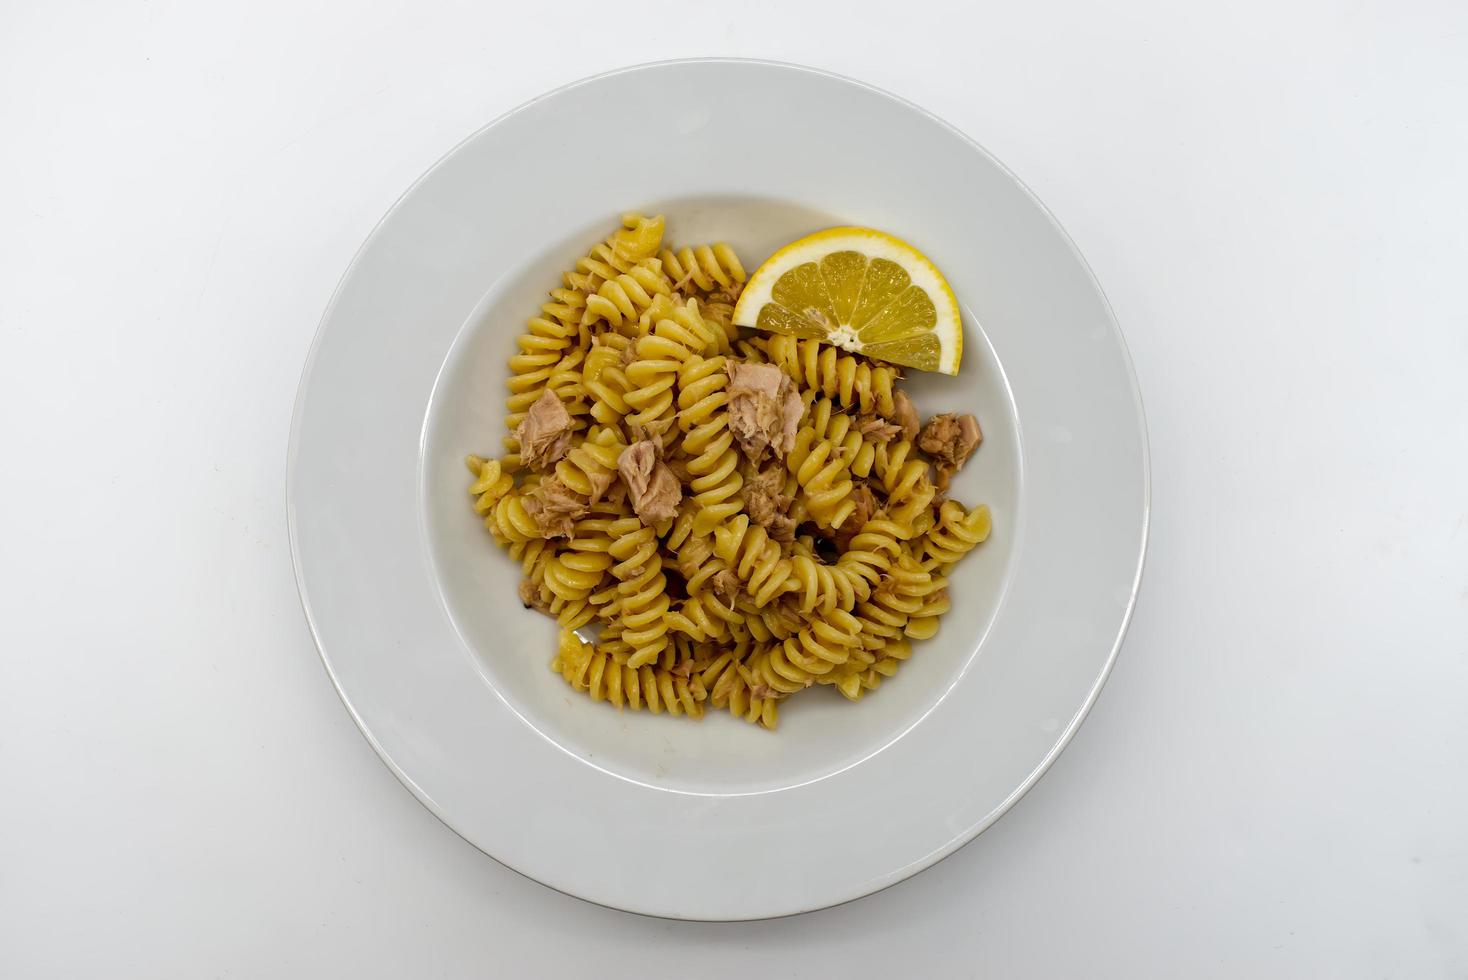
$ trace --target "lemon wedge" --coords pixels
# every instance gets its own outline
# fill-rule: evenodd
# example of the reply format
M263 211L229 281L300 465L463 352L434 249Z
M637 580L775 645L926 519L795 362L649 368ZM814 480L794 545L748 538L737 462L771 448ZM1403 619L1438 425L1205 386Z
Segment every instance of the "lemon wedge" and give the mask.
M778 250L750 277L734 309L734 324L801 338L810 338L894 364L952 375L958 373L962 352L962 328L958 304L952 290L936 267L918 250L894 236L868 228L836 227L804 237Z

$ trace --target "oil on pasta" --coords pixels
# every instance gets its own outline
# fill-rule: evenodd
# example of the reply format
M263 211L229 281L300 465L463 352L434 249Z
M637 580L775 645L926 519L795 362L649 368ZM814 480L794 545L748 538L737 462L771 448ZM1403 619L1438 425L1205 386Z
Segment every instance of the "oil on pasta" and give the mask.
M633 213L569 269L518 337L510 360L504 449L497 457L467 456L474 511L522 570L521 601L558 621L559 637L551 666L572 688L615 706L696 719L715 709L773 731L784 701L810 688L829 687L854 703L873 691L913 655L912 641L931 638L949 604L946 579L954 565L990 534L988 507L967 508L939 492L894 367L811 340L757 333L732 326L730 313L748 276L727 244L675 248L664 244L664 219ZM741 406L743 369L759 366L764 383L779 369L783 399ZM648 503L648 483L661 487L658 503ZM538 430L538 411L555 422Z

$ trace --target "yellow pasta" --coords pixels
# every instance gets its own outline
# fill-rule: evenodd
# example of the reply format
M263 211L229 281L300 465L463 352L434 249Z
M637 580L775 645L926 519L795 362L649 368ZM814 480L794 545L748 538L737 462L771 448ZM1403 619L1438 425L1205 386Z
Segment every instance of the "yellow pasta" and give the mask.
M734 715L751 724L758 724L769 730L777 729L778 722L778 699L772 691L767 691L746 663L751 647L748 643L733 646L723 652L699 673L700 681L707 692L709 704L716 708L726 708Z
M843 451L848 461L847 468L853 477L867 478L871 474L876 456L877 442L864 437L858 429L852 416L842 411L831 398L824 397L813 400L807 409L806 423L801 430L810 429L812 440L826 440ZM798 433L797 442L801 439Z
M667 617L669 633L681 634L697 642L724 639L728 634L727 621L717 607L717 600L711 596L694 595L682 601Z
M589 414L596 423L606 427L623 428L624 421L630 410L625 397L632 386L626 374L624 362L630 347L634 347L635 341L619 334L609 333L595 338L585 357L582 370L582 388L589 402Z
M644 313L650 309L656 296L671 294L672 286L657 259L644 259L627 271L603 282L594 293L587 296L581 322L583 326L595 325L599 321L604 321L613 328L621 328L624 324L636 324Z
M566 288L579 291L584 295L596 292L601 284L631 270L638 263L657 254L662 238L664 223L662 216L647 218L635 211L623 216L622 226L605 240L592 248L589 254L578 260L574 269L567 272L563 278Z
M668 644L668 611L670 604L665 576L657 559L658 542L653 528L645 526L635 517L621 519L613 525L610 553L617 563L612 570L619 582L620 616L624 639L634 647L629 664L636 668L656 660Z
M948 608L945 580L935 578L908 554L903 553L886 572L881 586L873 590L868 601L859 604L855 612L860 625L860 644L868 650L881 650L900 635L921 639L929 638L937 631L937 617Z
M608 428L589 434L584 441L570 449L567 454L555 467L555 475L569 490L586 498L588 502L606 495L615 479L618 459L626 446L617 430Z
M849 476L850 457L847 450L828 439L818 437L812 427L808 425L801 428L797 433L794 447L786 457L786 464L796 477L807 513L823 528L838 529L855 509L855 503L851 498L854 486Z
M679 250L665 249L661 252L661 265L678 290L684 292L696 291L705 294L734 291L735 297L747 278L745 271L733 249L724 242L709 246L686 247Z
M795 383L817 391L826 397L835 399L843 406L854 407L886 417L894 416L893 387L898 374L895 368L870 362L814 340L773 335L767 338L767 349L769 361L778 365Z
M471 454L466 459L466 464L476 478L469 491L476 496L474 505L475 511L482 515L488 514L502 498L514 488L514 479L512 474L505 470L499 460L487 459Z
M635 710L645 709L656 714L665 710L675 716L702 717L706 694L699 679L681 676L666 668L647 666L635 667L628 661L618 661L607 650L580 640L573 632L564 630L560 634L558 653L550 666L575 688L597 701L607 701L620 708L624 705Z
M913 445L906 440L896 440L880 447L875 456L875 468L887 499L887 512L891 519L902 527L904 539L915 537L918 532L918 516L929 508L936 494L936 490L930 478L930 467L927 462L916 457Z
M796 554L791 557L791 580L794 584L793 592L799 596L801 612L808 615L818 610L825 615L836 609L851 611L859 601L864 601L870 593L871 583L862 570L854 569L850 563L828 564L809 554Z
M524 487L506 493L495 506L493 514L493 530L498 537L508 542L517 543L544 537L542 529L525 509L525 500L528 492Z
M842 668L823 678L822 683L832 684L849 700L858 701L867 693L876 689L884 679L893 676L902 662L911 657L911 644L904 639L895 639L883 647L880 658L867 653L862 657L855 656Z
M981 505L966 513L962 505L950 500L943 503L940 508L937 523L922 539L923 562L926 566L937 571L946 571L973 548L988 538L991 526L991 516L987 506Z
M851 614L838 610L824 617L814 619L798 634L768 648L761 662L759 676L770 689L787 695L810 685L818 679L846 662L859 639L862 629L862 622Z
M732 325L732 310L749 276L734 249L725 243L680 248L664 243L664 217L628 212L616 229L574 262L518 336L510 359L503 454L466 457L473 511L521 570L520 602L557 620L558 638L551 666L574 689L615 707L700 719L708 707L775 731L782 701L810 687L830 687L853 703L876 689L913 655L912 641L931 638L949 607L948 577L957 562L989 536L992 518L987 507L968 508L937 493L931 461L900 427L897 368L811 340L763 334Z
M715 530L715 553L738 578L756 606L763 606L785 591L790 577L790 561L782 555L780 546L761 525L752 525L747 515L740 514Z
M523 578L538 583L542 578L539 568L554 554L555 550L547 540L537 537L509 543L505 547L511 559L520 565Z
M625 397L630 410L626 418L629 423L642 429L660 434L666 433L674 421L677 378L685 362L715 347L714 335L700 317L695 300L682 305L656 304L649 311L647 329L637 340L634 359L625 371L633 387Z
M839 556L836 565L850 575L853 581L861 580L865 587L861 598L880 585L887 574L903 553L900 541L908 532L907 528L885 516L879 516L867 521L856 535L850 539L847 550Z
M744 482L738 471L739 459L729 427L724 390L727 379L724 356L708 358L693 356L679 369L678 424L683 433L682 448L689 457L687 469L692 478L687 486L697 507L694 533L705 534L743 510L743 501L737 496Z

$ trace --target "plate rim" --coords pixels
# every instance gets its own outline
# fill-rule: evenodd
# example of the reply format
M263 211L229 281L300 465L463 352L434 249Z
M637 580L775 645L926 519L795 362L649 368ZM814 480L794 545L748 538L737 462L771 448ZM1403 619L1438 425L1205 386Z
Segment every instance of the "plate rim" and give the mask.
M764 921L834 908L886 890L925 871L973 841L1012 809L1054 765L1089 715L1111 675L1133 619L1143 579L1151 528L1152 492L1151 450L1145 408L1133 358L1108 294L1075 241L1055 215L1024 181L976 139L926 108L881 87L826 69L773 59L725 56L662 59L618 67L567 82L530 98L477 127L439 156L393 200L352 255L319 317L297 384L290 421L284 486L288 543L298 599L320 661L337 695L368 745L405 788L443 825L482 854L521 877L559 893L604 908L652 918L691 921ZM487 131L547 99L604 79L647 70L697 64L748 65L800 72L851 85L892 102L940 126L984 157L1020 189L1059 235L1100 299L1109 331L1117 344L1136 416L1141 468L1141 513L1136 565L1118 630L1099 672L1074 716L1047 753L1010 794L973 825L918 860L891 872L890 880L869 889L858 883L846 898L773 914L714 918L668 915L622 908L597 901L547 883L503 861L460 832L441 809L392 758L366 724L344 688L325 646L306 590L297 527L295 491L302 409L326 328L349 281L387 223L411 195L450 158Z

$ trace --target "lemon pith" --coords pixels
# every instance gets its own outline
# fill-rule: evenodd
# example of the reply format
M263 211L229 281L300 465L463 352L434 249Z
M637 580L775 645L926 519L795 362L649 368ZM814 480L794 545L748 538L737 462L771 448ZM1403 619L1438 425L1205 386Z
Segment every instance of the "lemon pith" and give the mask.
M912 246L886 233L864 228L842 227L815 233L781 248L757 270L746 285L732 316L736 324L803 338L811 338L889 362L925 370L957 374L962 352L961 316L954 293L933 264Z

